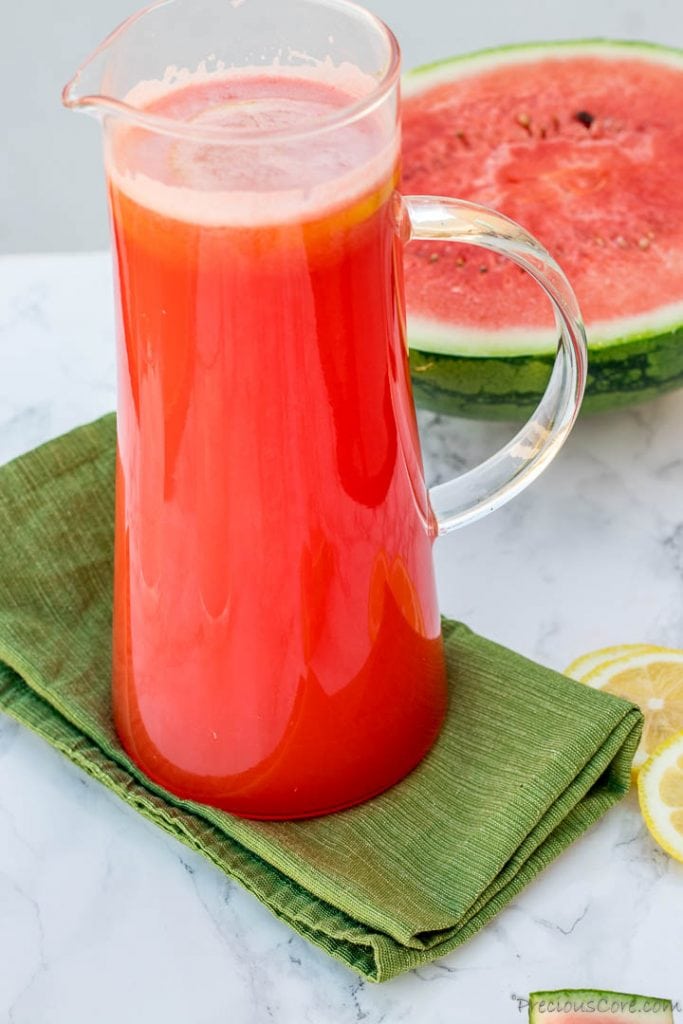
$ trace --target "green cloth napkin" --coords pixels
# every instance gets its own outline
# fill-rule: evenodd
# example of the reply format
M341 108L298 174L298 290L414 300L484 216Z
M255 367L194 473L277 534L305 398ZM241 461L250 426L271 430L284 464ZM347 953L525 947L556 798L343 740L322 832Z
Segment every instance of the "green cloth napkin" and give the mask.
M122 751L112 724L109 689L115 420L111 415L50 442L0 469L0 708L36 732L145 816L200 853L247 888L297 932L373 981L382 981L441 956L470 938L629 789L631 762L643 724L638 709L628 703L583 686L480 637L461 624L444 620L444 637L453 690L449 716L439 741L423 763L395 788L354 809L308 821L275 823L244 821L206 806L177 799L147 779Z

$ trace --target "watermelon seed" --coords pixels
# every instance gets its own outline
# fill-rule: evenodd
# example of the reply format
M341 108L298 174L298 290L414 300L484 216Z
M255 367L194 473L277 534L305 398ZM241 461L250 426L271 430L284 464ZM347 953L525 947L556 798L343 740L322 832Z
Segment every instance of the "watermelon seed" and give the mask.
M540 127L540 135L541 139L545 139L547 135L547 131L545 126Z
M456 258L456 266L460 267L464 266L466 261L464 257L460 256Z
M589 129L595 120L595 116L584 110L580 110L574 114L574 119Z
M552 126L553 128L556 132L560 130L560 122L557 116L553 115L552 120Z
M516 119L518 124L530 135L532 134L531 127L531 120L528 114L524 113L520 113Z
M485 265L480 265L479 270L480 274L484 274L488 272L488 267Z
M644 236L639 239L638 244L641 250L645 250L649 248L650 244L650 239Z
M466 134L463 130L457 130L455 133L456 137L463 145L467 149L471 148L470 143Z
M615 239L616 244L621 248L628 248L628 243L623 236L617 236Z
M431 253L429 256L429 261L430 263L434 263L438 261L439 259L439 254L437 253Z
M601 236L597 236L593 239L597 245L602 247L605 243L603 238Z

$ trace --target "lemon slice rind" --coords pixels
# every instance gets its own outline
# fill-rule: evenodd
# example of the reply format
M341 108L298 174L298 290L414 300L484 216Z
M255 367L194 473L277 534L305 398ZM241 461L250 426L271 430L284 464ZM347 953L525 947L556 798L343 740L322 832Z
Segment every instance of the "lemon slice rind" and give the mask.
M638 792L641 811L649 831L658 844L673 858L683 863L683 835L671 824L669 808L660 797L660 786L665 773L671 768L676 766L683 753L683 730L670 737L659 746L641 769L638 778Z
M683 650L660 647L653 647L644 652L627 655L613 659L593 669L585 675L581 681L594 688L601 689L622 669L634 669L649 666L660 661L670 663L683 664Z
M655 725L649 715L662 707L664 698L671 699L671 691L659 692L653 688L652 700L643 700L647 695L647 688L633 691L633 674L642 669L644 678L648 676L652 667L659 664L680 666L681 690L683 696L683 650L647 644L630 644L601 649L582 656L574 661L566 673L583 684L599 690L605 689L640 706L645 716L646 726L632 765L632 775L634 780L657 746L670 735L683 729L683 719L680 713L672 715L674 720L664 719L664 726L670 724L670 729ZM624 679L623 686L619 676L631 674L631 680ZM679 670L674 669L676 676Z
M573 660L564 670L564 674L578 681L583 681L586 675L600 666L624 656L665 649L658 646L641 643L635 644L623 644L604 647L582 655Z

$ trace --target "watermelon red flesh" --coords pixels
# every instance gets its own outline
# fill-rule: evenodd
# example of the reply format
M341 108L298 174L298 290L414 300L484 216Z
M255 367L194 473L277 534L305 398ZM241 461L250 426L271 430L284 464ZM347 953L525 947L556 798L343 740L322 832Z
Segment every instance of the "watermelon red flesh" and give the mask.
M576 290L587 325L619 320L683 300L683 59L679 67L634 55L603 56L556 48L552 57L531 55L527 61L506 63L506 53L491 56L491 66L467 75L467 61L453 61L453 78L403 100L403 188L406 193L454 195L490 206L519 221L541 240L562 265ZM410 314L465 327L502 331L508 328L538 328L550 323L548 303L540 289L508 261L481 251L429 242L415 242L406 250L406 288Z
M624 1022L631 1022L631 1024L635 1021L642 1022L643 1016L635 1016L629 1013L621 1014L614 1014L602 1015L591 1012L590 1016L584 1013L561 1013L546 1013L541 1016L534 1019L534 1023L546 1019L557 1024L580 1024L589 1020L596 1024L624 1024ZM648 1015L648 1020L651 1021L653 1015Z

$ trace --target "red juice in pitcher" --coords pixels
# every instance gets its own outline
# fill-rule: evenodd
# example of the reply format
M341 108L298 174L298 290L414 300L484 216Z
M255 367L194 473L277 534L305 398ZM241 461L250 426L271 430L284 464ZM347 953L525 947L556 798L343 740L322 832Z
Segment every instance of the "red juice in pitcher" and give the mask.
M147 98L144 112L207 128L203 139L124 125L111 135L107 163L119 286L119 387L114 625L114 707L117 729L128 752L150 777L180 795L253 817L302 817L348 806L388 788L418 762L434 741L446 708L445 673L431 557L430 513L421 465L404 338L399 243L392 215L392 194L397 182L396 131L388 149L371 117L292 146L287 135L354 102L337 80L262 72L192 78ZM266 144L237 136L260 129L270 134ZM229 147L221 144L219 130L233 134Z

